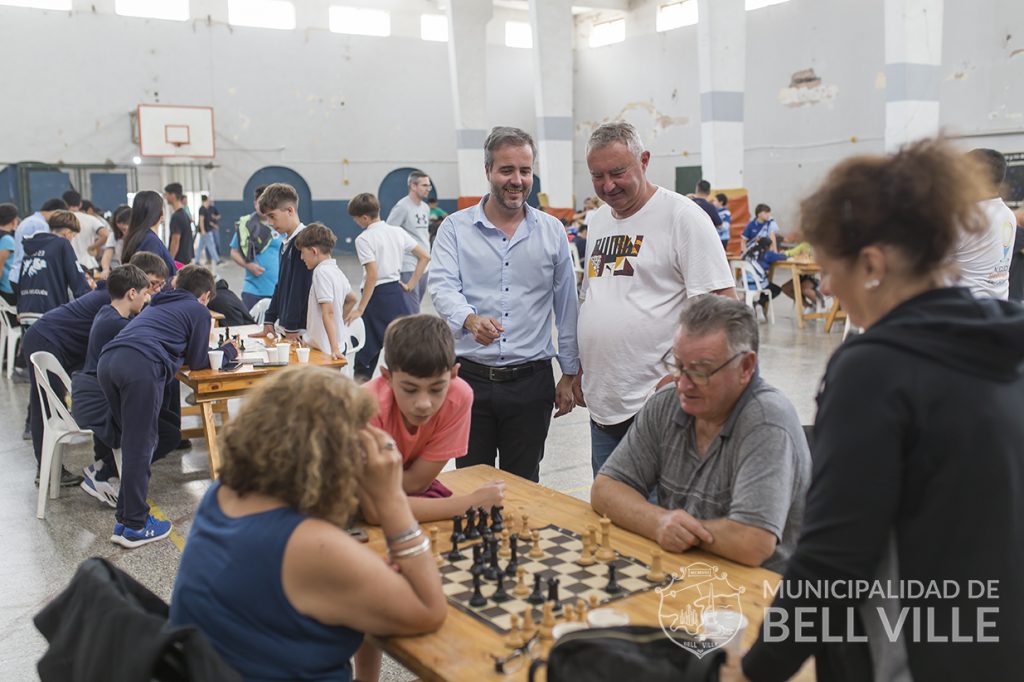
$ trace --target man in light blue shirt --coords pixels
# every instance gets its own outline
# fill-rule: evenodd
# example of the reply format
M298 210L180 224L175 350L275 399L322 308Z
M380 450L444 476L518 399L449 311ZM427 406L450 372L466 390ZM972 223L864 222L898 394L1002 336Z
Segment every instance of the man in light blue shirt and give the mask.
M17 284L20 279L21 264L24 258L23 241L38 233L49 232L48 218L55 210L67 210L67 204L61 199L55 198L45 201L40 210L20 222L14 234L15 244L15 249L13 253L9 280L13 284Z
M536 147L530 135L516 128L494 128L485 143L485 168L491 192L477 205L449 215L440 226L433 246L428 285L435 308L453 330L461 375L474 390L469 453L456 461L459 468L480 464L494 464L500 452L500 469L537 481L553 406L557 407L556 418L573 410L572 381L580 369L576 336L578 298L567 236L561 222L525 204L531 190ZM557 358L563 374L556 387L551 366L551 357ZM557 353L552 342L551 319L553 312L557 331Z

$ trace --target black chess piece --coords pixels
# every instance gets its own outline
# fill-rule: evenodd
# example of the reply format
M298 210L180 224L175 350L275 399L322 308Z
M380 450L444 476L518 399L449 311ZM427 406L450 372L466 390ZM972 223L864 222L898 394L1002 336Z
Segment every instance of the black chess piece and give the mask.
M482 549L482 559L484 563L490 562L492 553L491 548L491 544L490 539L486 538L482 538L480 543L479 543Z
M497 588L491 596L491 600L497 603L505 602L511 599L510 595L506 592L504 584L504 575L499 572L497 576Z
M542 576L538 573L534 573L534 585L532 593L528 596L526 601L531 604L539 605L544 603L544 597L541 584Z
M453 537L456 537L458 542L463 542L467 539L465 534L464 534L462 522L463 520L461 516L457 515L452 517L453 525Z
M483 507L477 508L477 519L478 517L477 527L480 537L489 538L493 535L488 525L488 517L486 511Z
M245 353L246 351L245 342L244 338L240 340L239 349L240 353Z
M488 541L489 557L489 564L484 572L484 577L489 580L496 580L502 573L499 564L499 558L495 540Z
M472 545L472 552L473 562L470 569L470 573L474 575L483 574L485 567L485 562L483 559L482 547L479 543Z
M622 591L621 586L617 584L616 575L616 568L614 563L609 563L608 568L608 583L605 588L605 591L610 594L616 594Z
M509 540L510 558L504 571L505 575L511 578L517 577L516 576L518 564L517 547L517 540L516 536L511 536Z
M466 515L467 524L465 532L465 537L468 539L477 539L481 537L480 533L476 526L476 510L472 507L467 510Z
M548 589L548 595L547 600L554 603L553 610L556 614L561 611L562 607L559 596L559 587L560 581L556 578L551 578L547 581Z
M483 595L481 591L481 574L475 574L472 576L473 584L473 594L469 601L469 605L472 607L480 607L487 604L487 600Z
M490 511L491 521L491 531L495 534L500 534L505 527L502 514L503 506L492 506Z
M458 542L453 539L451 551L446 555L447 559L452 562L460 561L465 559L465 557L460 551L458 546Z

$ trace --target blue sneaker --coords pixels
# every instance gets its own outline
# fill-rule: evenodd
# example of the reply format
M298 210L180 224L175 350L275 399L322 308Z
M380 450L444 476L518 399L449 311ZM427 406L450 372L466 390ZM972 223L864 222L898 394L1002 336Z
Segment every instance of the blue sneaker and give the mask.
M116 544L119 544L118 537L122 535L125 527L121 522L115 522L114 529L110 539Z
M134 548L165 538L171 533L172 525L170 521L161 521L150 515L144 527L140 531L124 526L121 535L113 535L112 541L126 548Z

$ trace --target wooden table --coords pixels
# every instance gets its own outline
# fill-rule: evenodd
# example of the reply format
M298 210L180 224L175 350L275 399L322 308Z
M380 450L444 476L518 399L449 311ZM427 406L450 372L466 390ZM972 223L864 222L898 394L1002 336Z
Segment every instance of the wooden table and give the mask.
M450 604L447 618L441 629L433 634L415 637L372 638L378 646L415 674L428 681L443 680L482 682L488 680L527 680L529 665L511 676L495 673L492 654L505 655L511 651L504 647L503 636ZM481 465L442 473L439 479L456 494L466 494L487 482L500 479L506 482L505 516L521 507L529 515L531 527L541 527L550 523L580 533L585 532L587 524L597 524L600 518L587 503L488 466ZM772 600L763 587L767 584L774 588L781 578L778 574L764 569L746 567L699 550L693 550L683 554L664 553L663 569L667 572L701 561L728 573L731 584L743 588L741 607L750 624L743 636L744 647L748 647L756 640L764 609ZM632 624L659 625L660 596L652 590L614 601L609 607L628 612ZM619 552L648 562L656 543L613 526L610 544ZM379 527L367 527L370 546L382 555L386 554L386 543ZM439 543L443 551L448 548L451 525L451 521L425 524L425 529L436 525L439 529ZM795 679L806 681L814 679L812 662L808 662Z
M800 277L820 274L822 267L808 258L795 258L782 261L774 262L771 267L770 279L774 274L776 269L786 269L790 271L793 284L793 293L795 313L799 328L803 328L806 319L825 319L824 330L829 333L836 319L845 319L846 313L842 310L837 297L829 311L815 312L808 313L804 311Z
M207 441L210 474L211 478L215 478L220 462L219 450L216 433L215 412L219 412L226 418L226 409L217 407L230 399L243 396L264 378L284 367L243 365L239 369L231 371L207 369L194 371L183 366L176 377L193 391L202 425L202 435ZM346 359L333 359L322 351L310 350L309 366L340 368L347 364ZM230 328L232 335L237 334L245 340L248 346L255 346L247 335L262 330L262 325L248 325ZM215 342L218 335L225 330L221 326L211 329L211 340ZM289 366L300 364L294 351L290 355ZM183 431L183 438L188 436Z

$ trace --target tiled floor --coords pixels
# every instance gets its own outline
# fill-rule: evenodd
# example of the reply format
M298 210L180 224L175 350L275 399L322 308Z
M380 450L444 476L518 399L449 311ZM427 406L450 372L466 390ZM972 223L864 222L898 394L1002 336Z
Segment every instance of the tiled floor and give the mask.
M60 499L49 502L45 521L35 519L34 463L30 444L21 440L29 386L0 378L0 427L5 436L0 443L6 490L0 498L0 544L4 554L0 596L0 679L11 682L36 679L35 664L46 645L32 624L32 617L64 587L81 561L92 556L103 556L129 572L163 598L169 599L183 542L188 533L194 508L209 484L205 448L198 440L192 449L154 464L150 495L156 509L176 524L172 542L158 542L130 552L108 542L113 522L112 511L77 489L64 490ZM787 299L779 299L775 326L762 324L761 372L765 379L785 392L793 402L803 423L811 423L814 413L814 396L828 357L841 340L839 329L826 336L819 321L798 331ZM587 411L581 408L552 423L541 471L542 484L587 500L591 478ZM78 470L91 460L91 448L84 444L69 450L68 468ZM342 257L339 262L355 287L359 281L359 266L353 257ZM220 271L237 291L241 282L241 269L229 264ZM401 680L412 678L408 672L389 662L382 679Z

